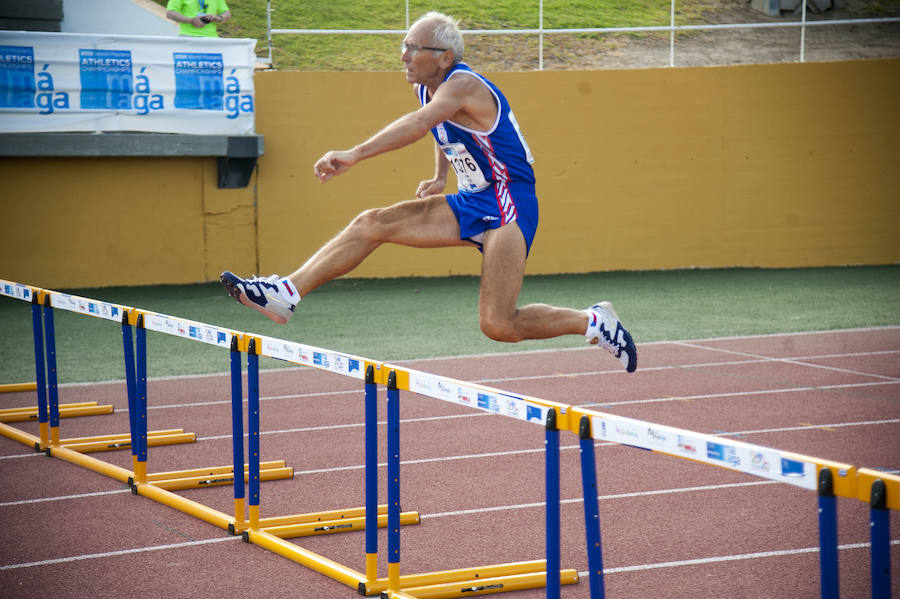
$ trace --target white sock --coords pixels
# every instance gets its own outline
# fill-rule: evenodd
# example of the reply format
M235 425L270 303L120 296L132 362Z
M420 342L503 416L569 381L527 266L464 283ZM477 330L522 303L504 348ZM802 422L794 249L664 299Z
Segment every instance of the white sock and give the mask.
M590 337L592 330L596 325L597 316L589 309L582 310L588 316L588 321L585 333L584 332L585 337Z
M286 277L280 279L278 283L279 287L279 293L288 301L294 305L298 304L301 298L294 284Z

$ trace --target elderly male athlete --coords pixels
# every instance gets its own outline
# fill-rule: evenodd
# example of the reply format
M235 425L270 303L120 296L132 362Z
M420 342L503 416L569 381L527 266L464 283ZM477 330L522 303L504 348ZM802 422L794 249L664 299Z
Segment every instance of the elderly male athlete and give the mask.
M619 359L629 373L637 367L636 347L629 332L621 325L611 303L601 302L583 311L534 303L517 309L517 299L523 280L526 259L539 221L532 156L504 95L494 84L462 63L463 41L454 19L440 13L428 12L411 26L401 47L407 82L412 83L422 107L392 122L368 140L348 150L328 152L314 164L314 173L322 183L343 173L360 161L409 145L432 132L436 141L434 178L420 182L414 199L383 208L364 211L290 276L243 279L226 270L220 280L232 297L279 323L288 323L300 298L326 282L350 272L383 242L423 248L475 245L483 252L479 302L480 329L493 340L511 342L583 333L589 343L598 344ZM459 186L457 194L443 195L449 167L455 171Z

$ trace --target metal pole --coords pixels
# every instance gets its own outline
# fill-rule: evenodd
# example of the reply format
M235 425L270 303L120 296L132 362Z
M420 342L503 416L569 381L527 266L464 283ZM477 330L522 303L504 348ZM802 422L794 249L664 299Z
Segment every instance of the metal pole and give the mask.
M271 14L271 0L267 0L267 33L268 55L267 59L271 68L272 66L272 37Z
M818 485L818 505L820 548L820 573L821 595L822 599L837 599L839 595L837 528L836 498L833 488L833 476L831 470L823 467L819 474Z
M260 406L259 383L259 355L257 354L256 339L252 338L249 342L247 354L248 388L248 452L249 470L248 474L249 500L248 505L250 526L255 529L259 523L260 495ZM235 481L240 476L243 483L243 469L239 472L235 471Z
M396 372L392 370L389 375L387 387L387 407L388 491L388 589L392 591L399 591L400 564L400 450L399 427L400 423L399 394L396 378Z
M675 0L671 0L670 17L670 24L672 28L670 32L670 61L669 66L674 68L674 59L675 23Z
M877 478L872 485L870 503L870 530L871 546L870 551L871 563L872 599L890 599L891 595L890 527L890 515L887 506L887 490L883 480Z
M581 460L582 481L587 552L589 568L589 586L591 599L601 599L605 597L600 526L598 502L596 467L594 451L594 441L591 435L591 425L590 418L586 415L581 418L579 431Z
M539 70L543 70L543 0L540 0L539 5L539 66Z
M245 486L243 473L245 461L243 449L244 445L243 436L243 393L241 355L238 336L233 334L231 343L230 358L231 386L232 431L233 451L233 492L235 503L235 511L236 521L240 522L244 521L244 512Z
M560 572L561 568L560 545L560 447L559 436L560 432L557 426L556 409L549 409L545 426L545 459L546 499L545 509L546 517L546 599L559 599L561 592Z
M47 373L49 420L50 434L50 445L59 445L59 423L58 380L56 361L55 330L53 311L51 303L51 296L48 292L44 298L43 314L44 318Z
M801 0L802 4L801 34L800 61L801 63L805 62L805 42L806 20L806 0Z
M126 386L129 415L129 421L131 444L131 450L133 461L136 461L138 443L137 439L138 431L138 426L136 420L137 415L136 398L136 382L134 348L134 339L131 325L129 321L129 313L125 311L122 318L122 328L123 350L125 365Z
M370 364L366 368L364 417L365 423L365 483L366 577L368 584L377 580L378 528L378 453L377 440L378 436L377 405L377 385L374 380L374 367Z
M39 446L35 448L36 452L45 449L49 442L49 419L46 378L43 325L39 294L35 293L32 297L32 313L33 337L38 407L38 418L40 430L40 439Z

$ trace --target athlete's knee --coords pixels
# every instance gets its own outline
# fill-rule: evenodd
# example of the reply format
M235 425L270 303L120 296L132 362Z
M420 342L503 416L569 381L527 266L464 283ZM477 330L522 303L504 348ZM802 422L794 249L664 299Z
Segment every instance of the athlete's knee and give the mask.
M516 342L521 340L521 337L516 330L514 317L501 317L495 314L482 313L480 316L480 327L482 332L488 337L493 340L503 342Z
M377 241L382 239L384 235L385 223L383 216L384 208L372 208L364 211L357 215L349 224L348 229L352 230L356 236L371 241Z

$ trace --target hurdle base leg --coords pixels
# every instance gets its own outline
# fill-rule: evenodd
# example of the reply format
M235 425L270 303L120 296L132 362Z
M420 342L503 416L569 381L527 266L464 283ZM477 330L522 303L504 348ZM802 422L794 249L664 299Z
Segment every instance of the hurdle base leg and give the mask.
M131 449L131 441L129 433L101 436L62 439L59 444L70 449L84 453L93 453L105 451L113 451L127 449ZM147 444L152 447L196 442L196 433L186 433L180 429L175 430L152 431L147 434Z
M525 574L519 574L450 582L414 587L405 587L401 579L400 590L385 590L380 593L381 599L446 599L460 597L477 596L541 588L546 586L546 571L541 571ZM564 585L575 584L579 581L577 571L569 569L560 571L560 583Z
M366 511L364 507L357 507L334 510L299 514L261 518L259 522L259 528L271 533L277 532L278 527L300 526L309 524L334 526L341 523L341 521L359 518L364 518ZM387 504L380 504L377 509L377 516L387 515ZM411 519L414 513L418 519L418 512L405 512L407 519ZM420 522L406 522L410 524L417 524ZM246 529L246 522L243 527L237 530ZM352 530L362 530L358 526ZM283 538L288 538L278 534Z
M0 384L0 393L15 393L33 391L37 391L37 382L27 382L23 383L14 383Z
M172 491L219 486L233 484L234 480L233 472L229 472L181 476L174 476L170 478L149 478L148 481L161 488ZM260 482L293 478L293 468L280 466L260 469ZM244 483L249 481L249 473L245 467L244 474Z
M529 588L539 588L546 585L546 560L533 560L426 573L414 574L400 576L398 590L414 594L417 598L419 593L435 593L422 595L424 597L452 597L485 594L489 591L494 593ZM372 582L368 582L359 589L360 594L370 596L389 591L389 578L380 578ZM573 584L578 582L577 570L564 570L561 579L562 584ZM493 585L503 585L492 589L485 589L476 592L468 589L484 586L486 580L494 580Z
M32 447L37 451L42 451L44 448L41 438L34 436L19 429L0 422L0 435L6 437L30 447Z
M263 527L266 532L280 538L295 538L364 530L366 527L365 516L354 517L286 525ZM400 526L420 524L420 516L418 512L403 512L400 516ZM388 524L388 514L379 514L377 521L378 528L385 528Z
M306 549L261 530L251 530L244 531L242 535L245 542L252 543L264 548L346 585L355 590L365 583L365 575Z
M60 418L67 418L97 415L106 415L114 413L114 407L111 405L99 405L95 402L83 402L81 403L61 404L59 407L59 414ZM19 408L9 408L0 410L0 422L7 423L29 421L36 421L38 418L38 407L21 407Z

